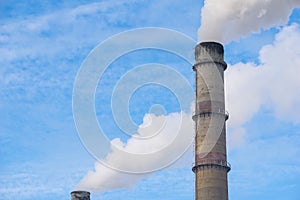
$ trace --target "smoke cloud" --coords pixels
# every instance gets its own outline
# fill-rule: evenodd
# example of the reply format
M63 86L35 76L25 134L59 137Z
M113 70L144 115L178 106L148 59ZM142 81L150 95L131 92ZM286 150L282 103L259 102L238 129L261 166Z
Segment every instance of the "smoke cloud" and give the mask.
M183 113L172 113L166 116L157 116L153 114L146 114L144 117L143 124L140 125L137 133L130 138L125 144L118 138L111 141L113 151L106 157L106 163L113 163L118 162L119 165L129 166L132 168L139 168L143 165L153 166L170 156L170 155L163 151L156 158L149 160L141 160L137 159L133 161L129 162L127 158L119 151L114 151L118 148L131 153L136 153L138 154L159 151L171 143L178 133L178 131L183 132L185 138L181 138L182 144L185 144L187 139L191 141L194 133L192 115L181 112ZM110 190L122 188L130 188L141 179L147 177L150 173L137 174L122 172L116 170L99 162L96 162L94 171L89 171L75 188L81 190L86 190L94 192L104 192ZM177 166L183 163L192 165L193 160L192 151L187 151L186 155L180 158L180 160L176 161ZM176 126L179 125L180 129ZM141 138L147 138L145 139L139 139Z
M292 12L293 8L300 6L300 0L224 0L205 0L201 15L201 26L198 31L198 42L209 41L213 41L220 42L225 44L233 40L237 40L252 33L258 33L263 29L268 29L275 26L285 25L288 21L289 17Z

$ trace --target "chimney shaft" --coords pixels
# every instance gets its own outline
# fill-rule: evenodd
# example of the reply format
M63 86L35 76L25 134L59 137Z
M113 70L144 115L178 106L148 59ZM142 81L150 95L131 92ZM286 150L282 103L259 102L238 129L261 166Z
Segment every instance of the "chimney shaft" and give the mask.
M90 200L90 192L84 191L75 191L71 192L71 200Z
M229 118L225 111L224 90L224 72L228 66L224 61L224 50L221 44L214 42L204 42L199 44L195 48L195 58L196 62L193 68L196 73L196 105L195 114L193 117L196 125L195 144L195 165L193 168L196 178L195 187L195 196L196 200L228 200L228 191L227 174L230 169L228 162L227 164L226 145L226 126L225 121Z

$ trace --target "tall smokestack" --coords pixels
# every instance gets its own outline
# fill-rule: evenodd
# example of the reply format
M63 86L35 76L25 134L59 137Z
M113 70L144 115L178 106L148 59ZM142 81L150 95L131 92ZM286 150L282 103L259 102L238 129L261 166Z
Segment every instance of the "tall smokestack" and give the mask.
M90 192L84 191L75 191L71 192L71 200L90 200Z
M214 42L204 42L199 44L195 48L195 58L196 62L193 68L196 74L196 105L195 114L193 117L196 125L195 146L195 165L193 168L196 178L195 189L195 196L196 200L228 200L228 191L227 174L230 169L228 162L227 164L226 147L226 128L225 121L229 118L225 111L224 94L224 72L228 66L224 61L224 50L221 44Z

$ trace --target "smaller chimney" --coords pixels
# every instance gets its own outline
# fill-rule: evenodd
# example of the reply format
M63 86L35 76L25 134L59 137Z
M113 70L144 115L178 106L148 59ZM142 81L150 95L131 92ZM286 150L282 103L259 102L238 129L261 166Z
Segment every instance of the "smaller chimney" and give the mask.
M86 191L72 191L71 194L71 200L90 200L90 192Z

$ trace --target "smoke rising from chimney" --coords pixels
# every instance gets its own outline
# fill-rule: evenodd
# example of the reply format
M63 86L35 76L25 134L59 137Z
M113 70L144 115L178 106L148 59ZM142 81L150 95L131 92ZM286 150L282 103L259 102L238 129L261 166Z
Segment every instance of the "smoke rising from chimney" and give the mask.
M100 78L113 61L136 50L155 49L166 51L183 58L192 65L193 61L193 48L196 43L193 39L179 32L167 29L157 28L144 28L124 32L110 37L99 45L90 53L81 66L74 83L73 98L73 114L77 130L81 140L87 149L100 163L96 163L95 169L87 173L75 189L96 192L102 192L118 188L129 188L142 178L146 176L151 172L168 167L174 164L182 164L177 160L187 158L182 156L191 146L194 134L192 116L194 105L191 110L194 93L191 83L180 73L172 67L156 63L150 63L137 66L125 73L114 86L111 97L111 110L113 115L112 119L121 131L131 136L125 143L117 137L111 141L106 137L109 133L104 133L97 119L95 108L95 92ZM176 98L181 112L167 114L163 104L153 104L149 109L149 114L145 114L143 123L137 126L133 121L129 111L129 105L131 98L139 88L153 84L168 89ZM192 165L193 160L191 155L190 160L183 163ZM143 100L147 101L146 96L140 96Z
M300 6L300 0L249 0L245 1L235 0L206 0L202 12L202 17L201 26L198 32L198 41L214 41L223 43L227 43L233 40L238 40L241 36L246 36L252 33L257 33L262 29L267 29L275 26L284 25L287 21L294 7ZM153 135L149 128L148 132L142 131L143 126L147 126L149 122L147 119L151 118L151 124L154 130L158 130L157 124L161 124L161 121L169 121L163 129L164 134L158 134L149 141L147 139L147 145L134 137L131 138L124 144L117 138L110 142L122 149L132 152L142 153L146 150L156 151L162 148L172 138L174 133L172 125L181 124L183 133L194 133L192 115L184 113L181 120L180 113L173 113L167 116L155 116L148 113L145 117L144 122L140 127L136 134L142 137ZM86 190L94 192L103 192L114 189L125 188L130 188L141 179L150 175L148 174L133 174L120 172L110 168L96 161L94 170L88 172L75 188L81 190ZM134 162L130 162L120 155L112 148L112 152L107 157L108 163L113 162L117 162L126 165L131 165L138 168L140 164L145 165L152 165L170 155L162 154L155 159L150 160L146 162L141 162L137 160Z
M252 33L258 33L263 29L265 30L275 26L285 25L288 21L293 9L300 6L300 0L249 0L245 1L237 0L205 0L204 3L201 14L201 25L198 31L198 42L209 41L214 41L226 44L234 40L237 40Z
M177 130L176 124L180 124L180 131L184 132L185 138L181 138L182 144L185 144L184 140L193 136L193 127L192 114L188 114L181 112L183 113L171 113L168 115L155 116L154 114L145 114L143 124L140 125L136 135L133 135L125 144L118 138L111 141L113 150L107 157L107 163L117 162L123 165L131 165L131 168L140 168L141 165L145 165L152 166L164 159L166 159L171 155L163 152L153 159L145 161L139 160L129 161L124 155L119 153L121 151L114 151L115 146L129 152L140 154L141 153L146 153L149 151L159 151L171 142L177 134ZM76 187L76 190L86 190L98 193L104 192L115 189L124 188L130 188L143 178L147 177L151 173L138 173L138 174L122 172L113 169L96 161L94 170L88 172ZM180 158L180 160L176 162L175 166L181 165L181 161L185 165L193 163L193 156L192 151L188 151L188 154ZM135 136L140 136L144 137L153 135L156 129L160 131L153 136L143 141ZM165 125L161 125L165 122Z

